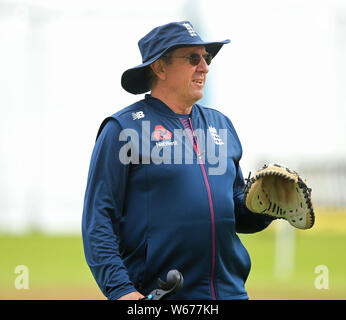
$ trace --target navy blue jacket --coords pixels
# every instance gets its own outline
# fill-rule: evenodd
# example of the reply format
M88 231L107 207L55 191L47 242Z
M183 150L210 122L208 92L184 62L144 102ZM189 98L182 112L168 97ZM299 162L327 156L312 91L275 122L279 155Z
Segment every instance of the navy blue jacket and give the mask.
M167 272L172 269L178 269L184 275L184 286L171 299L248 299L244 285L250 270L250 256L236 234L257 232L267 227L272 219L250 212L244 205L243 194L244 180L239 163L242 153L241 145L231 121L219 111L194 104L190 116L176 114L161 101L146 94L145 99L125 108L106 119L101 125L92 155L86 189L82 222L82 233L86 260L103 294L109 299L115 299L135 290L145 295L157 287L157 278L165 279ZM194 146L192 136L185 128L187 123L191 123L192 133L199 132L201 137ZM222 156L225 166L220 166Z

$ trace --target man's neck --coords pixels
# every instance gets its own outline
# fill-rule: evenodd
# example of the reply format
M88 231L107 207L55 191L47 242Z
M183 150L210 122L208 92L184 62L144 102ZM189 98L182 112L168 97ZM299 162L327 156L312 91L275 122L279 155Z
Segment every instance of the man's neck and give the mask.
M151 91L151 96L160 100L166 104L174 113L179 114L190 114L193 104L186 103L180 102L174 97L160 93Z

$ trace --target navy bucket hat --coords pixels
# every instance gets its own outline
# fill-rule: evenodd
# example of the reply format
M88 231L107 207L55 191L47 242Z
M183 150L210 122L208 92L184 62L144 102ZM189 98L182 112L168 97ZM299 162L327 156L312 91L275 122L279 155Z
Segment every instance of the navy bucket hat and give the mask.
M144 93L150 90L149 85L149 74L148 69L150 65L161 57L162 55L171 50L183 47L196 46L205 46L207 50L214 58L223 45L231 41L227 39L219 42L204 42L194 29L192 25L189 21L182 21L180 22L174 22L157 27L151 31L138 42L139 49L142 57L142 64L127 70L122 74L121 83L122 87L127 91L134 94L139 94Z

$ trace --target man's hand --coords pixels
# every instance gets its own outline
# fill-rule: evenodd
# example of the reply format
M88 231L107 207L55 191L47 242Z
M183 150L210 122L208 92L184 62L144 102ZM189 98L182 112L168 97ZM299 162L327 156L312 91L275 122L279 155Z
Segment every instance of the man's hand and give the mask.
M144 297L143 295L136 291L135 291L118 298L118 300L139 300Z

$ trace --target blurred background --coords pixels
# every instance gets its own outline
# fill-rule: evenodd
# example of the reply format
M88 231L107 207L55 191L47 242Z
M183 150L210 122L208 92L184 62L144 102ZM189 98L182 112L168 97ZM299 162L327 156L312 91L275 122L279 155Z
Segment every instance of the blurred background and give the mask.
M224 46L211 66L205 96L201 102L224 113L232 120L243 146L242 168L245 177L265 163L282 163L298 171L310 184L316 211L316 225L309 231L294 230L284 221L275 221L263 232L251 235L240 235L252 258L252 270L246 285L251 299L346 299L346 39L346 2L342 0L216 0L137 1L121 2L106 0L0 0L0 299L103 299L84 260L80 229L84 195L90 158L98 128L104 118L144 97L129 94L121 88L120 78L123 71L142 62L136 42L154 27L173 21L189 20L205 41L231 39L231 43Z

